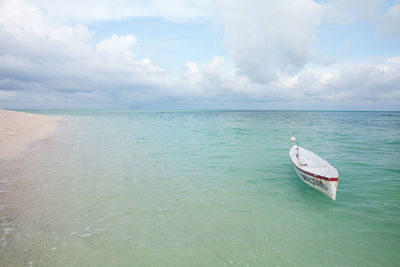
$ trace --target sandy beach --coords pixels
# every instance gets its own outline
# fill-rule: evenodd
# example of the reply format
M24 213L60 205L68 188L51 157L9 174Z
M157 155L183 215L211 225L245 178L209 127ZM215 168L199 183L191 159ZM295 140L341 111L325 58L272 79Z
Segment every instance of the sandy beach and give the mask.
M5 110L0 110L0 159L11 159L16 157L24 147L34 140L42 139L48 136L55 128L58 124L59 117L55 117L29 113Z

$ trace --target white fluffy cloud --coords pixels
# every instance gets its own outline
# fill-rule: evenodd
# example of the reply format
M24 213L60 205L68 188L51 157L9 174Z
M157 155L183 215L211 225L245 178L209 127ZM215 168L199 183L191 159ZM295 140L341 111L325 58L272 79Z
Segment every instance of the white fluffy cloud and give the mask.
M384 103L388 109L398 106L400 102L400 62L399 58L390 58L382 62L367 64L356 64L350 65L339 70L330 71L316 71L305 69L296 75L296 82L290 85L282 83L291 89L291 93L294 98L300 101L312 100L310 102L320 101L321 103L325 102L342 106L350 107L353 105L360 107L364 105L376 107L375 105Z
M384 103L388 109L399 107L400 99L400 58L396 57L378 63L350 65L340 70L315 70L306 68L293 75L285 74L280 76L278 80L265 84L256 83L246 77L223 69L225 63L222 58L215 58L201 68L194 63L188 63L186 75L186 87L201 96L214 96L229 100L242 98L255 101L260 100L267 102L278 102L282 101L288 104L287 108L307 108L309 104L315 105L319 103L327 108L338 108L365 107L376 108Z
M134 35L119 36L115 35L108 39L100 41L95 48L86 43L93 33L85 26L81 25L71 26L66 26L51 18L44 12L36 6L27 2L18 0L3 1L0 7L0 90L7 91L17 91L14 95L22 105L37 102L43 105L50 104L56 100L55 105L63 104L63 100L73 102L74 100L84 102L89 98L111 101L115 91L122 88L126 90L155 87L163 80L163 69L153 65L149 59L136 59L133 52L133 48L136 42Z
M305 64L313 58L313 53L311 46L316 39L317 28L321 20L321 6L312 0L307 0L293 1L285 0L283 1L228 1L221 3L221 11L223 20L226 30L225 40L230 48L231 54L239 70L239 73L251 78L253 81L262 83L270 81L276 77L277 72L294 73L301 69Z
M136 39L134 35L130 34L126 36L118 36L114 34L110 39L103 40L96 44L96 50L115 57L119 57L124 58L131 59L133 58L133 54L132 50L134 46L136 43Z

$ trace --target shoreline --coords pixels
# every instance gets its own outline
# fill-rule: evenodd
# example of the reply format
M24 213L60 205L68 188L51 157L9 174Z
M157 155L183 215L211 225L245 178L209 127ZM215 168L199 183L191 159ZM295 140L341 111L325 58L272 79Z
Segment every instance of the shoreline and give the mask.
M17 157L25 147L35 140L43 139L50 135L59 124L60 117L56 117L44 115L16 111L4 110L0 110L0 160L9 160Z

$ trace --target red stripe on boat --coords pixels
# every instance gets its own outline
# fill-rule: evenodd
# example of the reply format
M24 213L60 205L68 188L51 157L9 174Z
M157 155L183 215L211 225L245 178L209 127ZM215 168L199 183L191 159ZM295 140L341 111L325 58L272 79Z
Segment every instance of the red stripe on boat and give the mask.
M315 178L316 178L328 181L338 181L338 180L337 176L336 178L329 178L327 177L314 174L301 169L295 164L292 162L293 164L297 169L305 174L306 174Z

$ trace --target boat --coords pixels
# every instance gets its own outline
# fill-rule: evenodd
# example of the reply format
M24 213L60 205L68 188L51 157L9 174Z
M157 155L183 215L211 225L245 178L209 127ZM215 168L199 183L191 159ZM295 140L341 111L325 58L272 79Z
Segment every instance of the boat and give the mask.
M338 183L339 174L336 168L320 157L312 152L298 145L298 143L290 149L289 154L292 166L297 174L303 182L312 187L320 191L330 197L331 199L336 200L336 194ZM291 142L296 139L291 138Z

